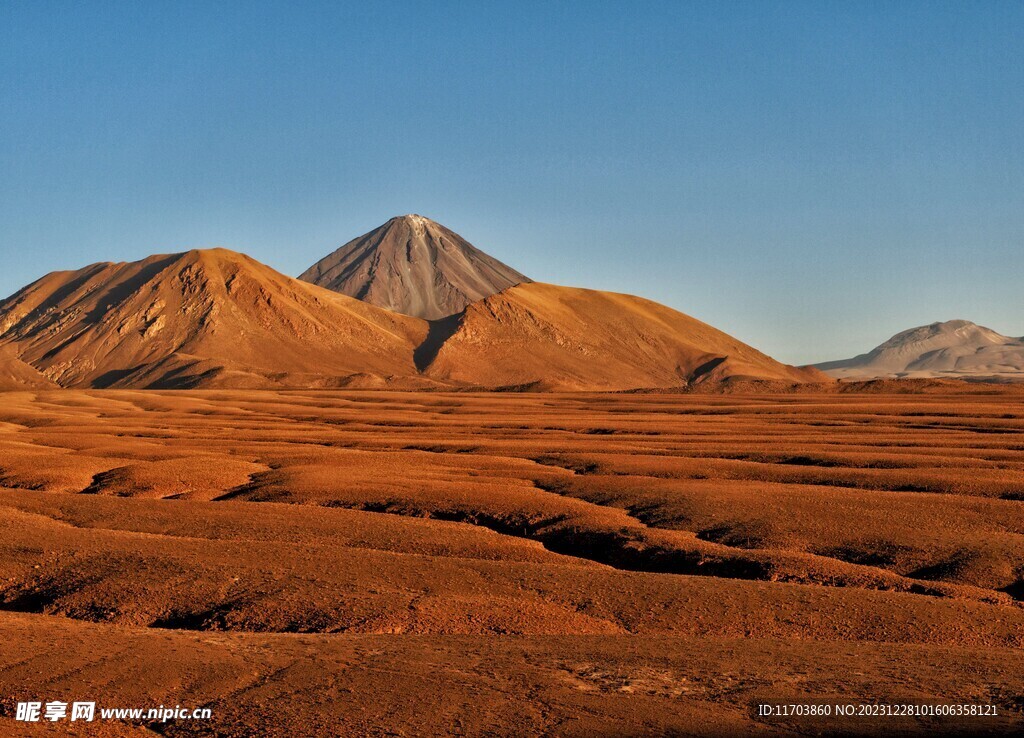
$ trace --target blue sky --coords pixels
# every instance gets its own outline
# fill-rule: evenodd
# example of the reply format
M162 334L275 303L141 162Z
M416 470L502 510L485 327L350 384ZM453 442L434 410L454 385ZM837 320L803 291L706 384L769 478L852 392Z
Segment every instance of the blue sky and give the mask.
M968 318L1010 335L1024 335L1024 3L636 2L370 3L64 2L5 0L0 12L0 296L52 270L214 245L243 251L293 276L342 243L397 214L415 212L432 217L537 280L640 294L690 313L788 362L820 361L860 353L906 327L953 318Z

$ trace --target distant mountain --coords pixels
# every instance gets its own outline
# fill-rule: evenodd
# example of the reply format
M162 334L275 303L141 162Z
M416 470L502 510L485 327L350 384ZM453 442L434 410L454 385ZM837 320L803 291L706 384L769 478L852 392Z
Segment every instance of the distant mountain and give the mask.
M871 351L848 360L826 362L815 366L833 377L855 379L887 377L1024 380L1024 339L1004 336L992 330L964 320L935 323L901 332Z
M814 369L799 369L784 365L707 324L652 301L628 295L537 283L519 285L470 305L461 315L435 327L436 351L425 370L431 378L483 386L532 386L538 389L582 390L682 387L738 379L767 380L789 383L830 381Z
M426 324L285 276L247 256L221 249L153 256L134 263L98 263L76 271L51 273L0 303L0 345L53 382L65 387L195 387L333 386L357 375L380 377L416 375L412 351L426 334Z
M300 275L300 279L399 313L431 320L443 318L459 312L472 302L495 294L511 286L530 281L527 277L481 251L457 234L432 220L418 215L407 215L393 218L374 230L347 243Z

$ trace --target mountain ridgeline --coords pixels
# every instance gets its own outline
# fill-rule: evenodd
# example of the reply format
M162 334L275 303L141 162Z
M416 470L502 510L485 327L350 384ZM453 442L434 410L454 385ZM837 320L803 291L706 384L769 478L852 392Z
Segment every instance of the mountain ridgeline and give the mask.
M449 230L420 216L403 216L346 245L295 280L243 254L217 248L154 256L132 263L99 263L77 270L48 274L0 303L0 389L49 388L323 388L615 390L692 388L748 380L786 384L832 381L818 371L784 365L720 331L672 309L638 297L534 282L475 248Z

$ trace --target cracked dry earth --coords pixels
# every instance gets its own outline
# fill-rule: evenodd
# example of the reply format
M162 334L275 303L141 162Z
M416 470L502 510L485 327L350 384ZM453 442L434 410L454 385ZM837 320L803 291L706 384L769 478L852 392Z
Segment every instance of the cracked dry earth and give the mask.
M106 706L208 705L213 720L92 724L81 735L701 735L1015 731L1024 724L1024 395L639 395L253 391L57 391L0 394L0 735L68 733L71 726L15 723L16 701L93 699ZM749 709L754 700L900 701L993 704L999 716L966 720L758 718Z

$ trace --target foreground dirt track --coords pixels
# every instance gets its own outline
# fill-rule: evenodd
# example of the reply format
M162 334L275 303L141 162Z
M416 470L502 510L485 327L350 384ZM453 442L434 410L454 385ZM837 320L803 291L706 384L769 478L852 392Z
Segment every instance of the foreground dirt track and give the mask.
M970 729L1003 732L1024 726L1024 394L1014 392L962 395L554 395L357 392L54 392L0 394L0 732L48 730L11 721L18 699L94 699L107 706L209 705L213 721L102 726L105 735L325 735L807 733L836 728L868 734L894 729L954 731L957 721L756 719L749 710L753 699L907 700L995 704L1001 717L968 720Z

